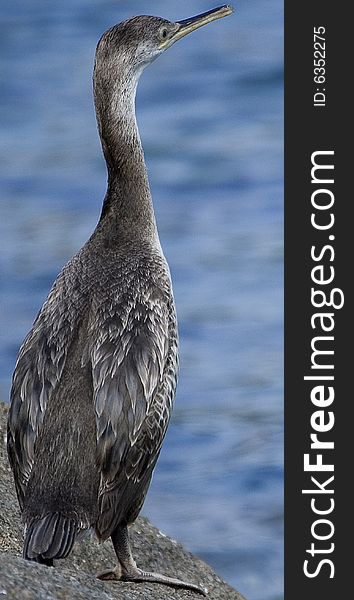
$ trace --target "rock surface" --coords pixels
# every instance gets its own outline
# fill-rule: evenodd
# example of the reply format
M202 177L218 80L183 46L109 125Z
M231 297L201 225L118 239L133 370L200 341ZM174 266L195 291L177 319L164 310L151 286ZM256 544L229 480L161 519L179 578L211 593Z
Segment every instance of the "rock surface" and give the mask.
M76 544L69 558L58 562L55 569L26 561L21 558L22 544L22 526L10 467L8 463L6 449L6 430L7 406L0 402L0 599L33 600L134 600L138 599L151 600L184 600L203 597L191 591L177 589L157 584L113 582L103 582L96 579L96 574L115 565L115 555L110 541L100 545L93 537ZM131 529L133 553L138 565L144 568L184 579L208 589L208 600L244 600L243 596L221 580L209 566L185 550L182 545L164 535L150 524L146 518L140 518Z

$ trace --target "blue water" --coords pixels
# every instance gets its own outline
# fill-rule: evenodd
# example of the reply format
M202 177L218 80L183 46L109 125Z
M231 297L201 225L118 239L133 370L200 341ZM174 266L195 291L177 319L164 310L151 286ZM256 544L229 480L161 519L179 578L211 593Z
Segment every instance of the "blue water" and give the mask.
M144 511L159 527L180 540L215 567L219 574L244 593L248 600L279 600L282 596L282 216L282 5L280 0L257 0L237 3L237 12L231 17L212 24L177 44L146 71L138 89L137 109L162 243L171 268L180 326L181 348L181 371L175 411ZM0 398L7 398L17 351L60 268L88 238L97 221L105 188L106 175L97 134L91 94L91 72L96 41L106 28L133 14L150 13L173 19L184 18L213 7L213 1L167 1L65 0L61 2L2 0L0 9L1 211L0 219L1 313Z

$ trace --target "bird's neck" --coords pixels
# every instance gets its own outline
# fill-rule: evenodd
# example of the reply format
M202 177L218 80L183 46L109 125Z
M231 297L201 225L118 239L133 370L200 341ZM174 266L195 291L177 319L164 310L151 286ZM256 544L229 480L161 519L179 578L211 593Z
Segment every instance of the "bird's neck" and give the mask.
M117 79L112 86L109 82L94 82L95 105L99 132L108 172L108 185L99 225L106 228L115 233L115 238L120 241L133 238L147 239L157 238L157 230L143 152L135 115L135 98L138 76L134 77L126 77L122 80Z

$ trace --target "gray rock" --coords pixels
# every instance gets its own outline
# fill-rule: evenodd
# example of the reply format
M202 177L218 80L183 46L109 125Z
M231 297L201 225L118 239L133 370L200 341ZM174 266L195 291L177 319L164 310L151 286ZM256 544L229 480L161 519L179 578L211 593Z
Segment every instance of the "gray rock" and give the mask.
M139 599L150 600L179 600L203 597L190 591L177 589L157 584L114 582L103 582L96 579L96 574L112 567L115 563L115 556L111 543L98 544L94 537L89 537L76 544L69 558L58 562L55 569L26 561L21 558L22 544L22 526L10 467L8 463L6 449L6 428L7 406L0 402L0 599L33 600L133 600ZM208 589L208 600L244 600L243 596L221 580L207 564L188 552L177 542L169 538L151 525L146 518L139 518L131 530L131 534L134 556L139 566L190 581Z

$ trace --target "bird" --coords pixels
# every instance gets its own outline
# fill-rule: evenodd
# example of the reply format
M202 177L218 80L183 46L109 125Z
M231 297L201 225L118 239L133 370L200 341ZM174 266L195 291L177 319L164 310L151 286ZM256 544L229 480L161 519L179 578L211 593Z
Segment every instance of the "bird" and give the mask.
M205 593L204 587L165 575L147 572L137 566L132 554L128 529L141 511L171 416L178 375L178 328L169 268L160 244L142 146L135 116L135 98L138 81L145 67L181 38L212 21L230 15L233 7L224 5L194 17L176 22L146 15L133 17L112 27L101 36L96 49L93 79L94 99L98 130L107 167L107 189L97 226L89 239L61 270L19 351L12 381L7 433L7 449L24 526L23 558L52 567L54 560L67 557L84 531L93 530L101 542L111 538L117 559L117 565L98 576L105 581L154 582Z

